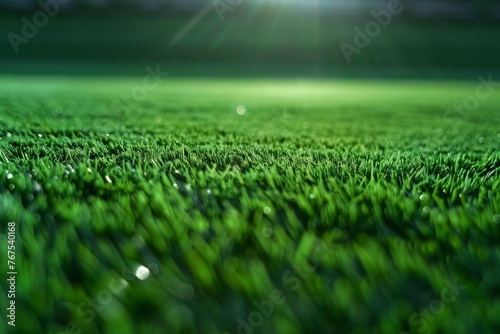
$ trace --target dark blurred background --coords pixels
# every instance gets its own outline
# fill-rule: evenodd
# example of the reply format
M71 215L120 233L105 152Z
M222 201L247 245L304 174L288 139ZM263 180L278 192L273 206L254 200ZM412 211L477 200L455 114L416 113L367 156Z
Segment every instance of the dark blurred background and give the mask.
M390 22L362 48L347 60L341 44L346 43L355 47L356 27L364 31L367 23L374 20L373 12L386 11L391 0L202 0L58 0L0 0L0 73L119 74L142 73L145 64L158 63L167 64L170 71L177 75L200 76L257 75L322 76L390 76L459 77L482 71L496 72L500 67L500 0L400 0L402 12L391 16Z

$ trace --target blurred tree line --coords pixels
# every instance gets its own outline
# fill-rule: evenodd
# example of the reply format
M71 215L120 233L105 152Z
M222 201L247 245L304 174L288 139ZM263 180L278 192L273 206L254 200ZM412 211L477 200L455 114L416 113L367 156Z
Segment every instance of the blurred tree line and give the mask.
M159 12L184 12L195 11L205 6L209 6L217 2L227 3L231 6L230 0L0 0L0 11L20 12L36 10L40 1L46 2L57 1L64 3L63 7L69 11L130 11ZM500 0L421 0L417 2L409 3L405 0L400 1L407 8L406 15L410 15L432 17L481 19L486 18L500 19ZM336 14L347 15L382 6L390 0L360 0L353 4L350 0L316 0L323 6L333 9ZM312 0L240 0L247 4L273 5L280 4L305 8Z

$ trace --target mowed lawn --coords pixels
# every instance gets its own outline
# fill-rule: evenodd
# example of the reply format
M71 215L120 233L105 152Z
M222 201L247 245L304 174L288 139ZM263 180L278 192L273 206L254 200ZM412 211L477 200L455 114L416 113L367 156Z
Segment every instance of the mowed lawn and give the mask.
M479 82L254 80L162 78L157 88L142 90L143 77L94 78L22 77L0 77L0 213L2 246L6 244L6 221L17 222L16 253L16 333L385 333L500 333L500 111L500 93L481 88L483 99L472 105ZM132 92L138 101L115 101ZM7 317L0 317L1 333L7 332ZM0 298L0 308L7 308L6 298ZM459 107L466 101L469 109Z

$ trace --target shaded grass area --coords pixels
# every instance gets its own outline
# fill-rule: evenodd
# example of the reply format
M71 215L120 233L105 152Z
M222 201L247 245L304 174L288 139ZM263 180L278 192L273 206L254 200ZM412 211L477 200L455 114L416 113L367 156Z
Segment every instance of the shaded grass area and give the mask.
M113 102L142 83L142 78L73 79L49 77L4 77L0 82L0 220L17 222L17 331L21 333L75 331L86 333L236 333L244 318L242 333L392 333L407 332L496 333L499 329L500 302L494 297L499 293L500 135L497 93L465 117L444 112L475 92L476 83L428 82L167 79L135 106ZM435 312L433 301L450 295L449 284L461 285L454 299ZM235 112L241 104L247 109L243 116ZM142 279L146 267L150 277Z

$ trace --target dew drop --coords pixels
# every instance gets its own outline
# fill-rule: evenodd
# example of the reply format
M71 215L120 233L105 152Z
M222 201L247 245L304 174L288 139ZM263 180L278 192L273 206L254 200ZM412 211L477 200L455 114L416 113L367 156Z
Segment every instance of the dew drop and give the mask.
M135 275L138 279L143 280L147 279L149 276L150 272L148 268L144 266L140 265L137 269L136 268Z
M244 115L246 112L246 107L243 105L239 105L236 110L239 115Z

